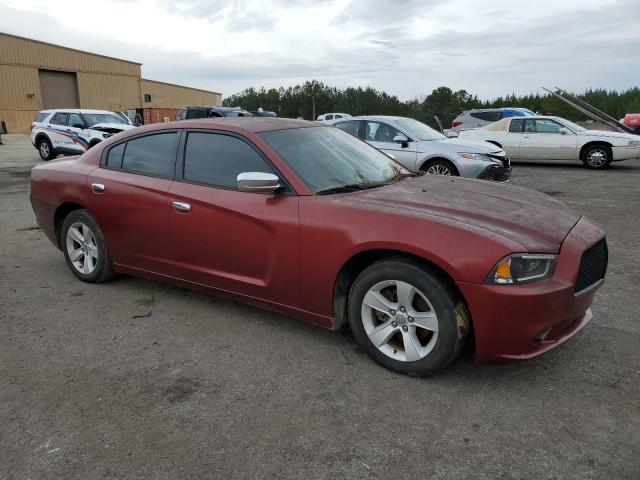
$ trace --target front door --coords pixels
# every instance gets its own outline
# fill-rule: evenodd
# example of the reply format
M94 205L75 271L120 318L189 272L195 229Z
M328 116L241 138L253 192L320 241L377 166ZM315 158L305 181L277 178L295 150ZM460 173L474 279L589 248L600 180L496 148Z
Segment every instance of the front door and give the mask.
M555 160L566 160L576 158L576 146L577 144L576 135L561 124L551 119L546 118L542 119L524 119L524 130L521 136L519 158L526 159Z
M205 131L189 131L184 148L183 165L169 191L172 206L170 219L172 248L176 270L182 279L258 299L268 299L284 304L297 305L299 296L298 274L299 270L299 231L298 198L287 186L274 195L239 191L237 187L237 175L244 172L262 172L279 174L257 148L241 137L228 133Z
M364 140L373 146L386 153L391 155L401 164L406 168L412 171L416 171L417 153L417 143L412 141L401 143L392 141L397 135L407 136L396 128L384 122L374 121L366 121L364 129Z

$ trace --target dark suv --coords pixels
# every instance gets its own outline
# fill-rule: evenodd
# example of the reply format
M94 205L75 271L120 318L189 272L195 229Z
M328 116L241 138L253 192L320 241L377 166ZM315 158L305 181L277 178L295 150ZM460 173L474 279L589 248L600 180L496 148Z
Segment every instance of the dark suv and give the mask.
M176 120L183 120L216 117L251 117L253 114L239 107L183 107L176 116Z

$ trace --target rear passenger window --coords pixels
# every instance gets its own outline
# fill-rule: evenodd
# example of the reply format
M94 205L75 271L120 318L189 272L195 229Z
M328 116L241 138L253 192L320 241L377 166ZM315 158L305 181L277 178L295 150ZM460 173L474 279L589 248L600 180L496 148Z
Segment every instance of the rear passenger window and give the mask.
M202 109L195 109L193 110L188 110L187 113L186 118L189 119L206 118L207 116L207 111Z
M188 134L184 163L184 180L227 188L237 189L237 175L244 172L255 172L274 173L273 169L266 162L252 147L245 142L233 136L211 133L199 133L193 132Z
M172 176L176 153L176 141L177 135L174 131L170 133L154 134L127 141L122 162L122 169L134 172L155 176L168 177Z
M521 119L513 119L510 124L509 131L510 132L519 133L523 131L523 127L524 121Z
M122 168L122 161L123 155L125 148L125 143L120 144L115 146L111 148L108 152L105 164L109 167L116 168Z
M66 126L68 125L68 121L69 115L68 113L57 113L53 118L50 123L57 125Z
M485 121L489 121L492 122L500 120L502 117L502 113L499 111L486 111L484 112L473 112L472 111L471 116Z

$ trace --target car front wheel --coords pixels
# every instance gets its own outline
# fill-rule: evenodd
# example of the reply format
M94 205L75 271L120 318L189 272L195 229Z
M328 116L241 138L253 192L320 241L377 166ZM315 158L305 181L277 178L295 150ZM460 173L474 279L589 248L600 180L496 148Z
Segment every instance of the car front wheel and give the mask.
M351 328L357 341L375 361L394 371L411 375L424 375L443 369L456 359L462 347L469 325L469 317L466 307L449 281L437 273L412 260L398 258L379 261L371 265L358 276L352 287L349 298L349 318Z
M113 277L112 261L107 250L103 235L97 223L86 209L72 211L65 219L62 229L62 247L66 261L70 269L80 280L91 283L98 283L106 281Z
M584 151L582 157L582 162L587 168L594 169L604 169L608 167L612 160L612 152L610 146L597 144L587 147Z
M424 166L422 169L426 174L433 175L458 176L458 172L454 165L450 162L446 160L442 160L438 159Z

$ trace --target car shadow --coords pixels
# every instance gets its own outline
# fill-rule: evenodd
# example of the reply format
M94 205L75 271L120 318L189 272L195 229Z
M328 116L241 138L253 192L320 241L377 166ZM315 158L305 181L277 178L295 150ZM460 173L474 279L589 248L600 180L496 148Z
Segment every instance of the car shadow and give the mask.
M606 169L598 171L599 170L589 170L580 163L578 163L571 161L560 161L538 162L517 161L513 161L511 165L515 168L522 166L523 167L542 167L562 169L560 168L583 170L593 172L622 171L640 171L640 163L635 164L620 162L613 163Z

